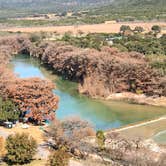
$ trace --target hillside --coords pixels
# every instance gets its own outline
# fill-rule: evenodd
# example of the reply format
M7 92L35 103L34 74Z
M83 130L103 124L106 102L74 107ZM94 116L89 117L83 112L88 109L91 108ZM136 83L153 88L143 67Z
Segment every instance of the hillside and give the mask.
M125 21L142 20L166 20L166 1L164 0L122 0L83 0L85 1L79 0L0 0L0 18L19 17L38 13L59 12L69 11L90 10L87 16L79 18L79 20L67 20L61 22L72 22L72 24L76 22L88 24L101 23L107 20L111 20L113 19ZM98 19L94 19L97 15Z
M103 1L97 0L83 0L85 1L79 0L37 0L0 0L0 17L11 17L24 15L38 13L56 12L60 12L72 10L76 10L88 8L95 7L103 6L112 2L114 0L101 0Z
M58 8L65 7L72 7L87 6L91 6L104 5L106 3L112 2L112 0L102 0L104 1L96 0L83 0L85 1L79 0L62 0L64 1L58 0L1 0L0 3L0 8L16 8L14 9L23 8L27 8L32 7L30 8L35 9L37 10L46 8L48 9L52 9L56 7L60 7Z
M158 1L154 0L113 0L115 1L111 4L114 6L115 6L119 7L117 6L123 7L121 6L125 7L123 6L134 7L139 7L154 6L164 6L164 3L166 6L166 1L164 0L156 0Z
M95 8L94 10L90 11L89 16L96 15L97 15L99 19L97 20L103 21L113 19L125 21L142 20L166 20L166 1L164 0L114 0L111 4L106 6Z

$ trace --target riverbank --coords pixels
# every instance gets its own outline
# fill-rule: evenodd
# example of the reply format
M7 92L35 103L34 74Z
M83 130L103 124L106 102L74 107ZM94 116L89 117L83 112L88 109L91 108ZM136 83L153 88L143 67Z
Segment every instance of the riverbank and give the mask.
M104 130L121 127L129 124L139 122L156 118L162 116L166 114L166 109L163 107L155 107L153 106L132 104L128 102L108 100L93 99L86 96L78 93L77 88L78 84L68 80L65 80L48 69L40 63L40 60L24 55L17 55L11 62L11 68L15 74L16 74L21 78L37 77L44 78L51 80L56 85L56 89L54 92L60 99L59 103L59 107L56 112L56 117L59 119L65 119L66 117L70 117L77 116L81 118L90 122L96 130ZM134 117L131 115L135 115Z
M154 136L161 132L166 130L166 116L164 116L159 118L147 121L141 122L136 124L132 124L121 128L115 129L112 131L107 131L106 134L108 134L112 132L116 132L121 134L124 137L129 139L134 139L138 138L146 140L147 139L153 139ZM165 145L166 143L166 138L165 140Z
M140 104L147 105L159 106L166 107L166 97L162 96L164 97L148 97L143 94L137 95L139 94L137 94L126 92L122 93L118 93L109 95L106 99L107 100L125 101L129 102L130 103Z
M92 49L83 49L68 45L62 42L38 41L37 43L30 40L30 38L23 36L12 36L14 37L2 38L1 40L2 46L4 43L4 47L8 47L12 49L17 53L27 54L34 57L39 59L42 63L50 68L54 73L61 75L65 79L79 83L78 89L79 93L83 94L92 98L109 99L114 99L119 98L141 104L165 105L165 81L165 77L160 75L157 71L150 66L146 59L144 55L134 52L121 52L114 48L107 47L103 47L100 51ZM125 94L117 98L117 94ZM164 96L160 98L153 96ZM144 94L145 96L141 95L136 94ZM151 96L147 98L146 96Z

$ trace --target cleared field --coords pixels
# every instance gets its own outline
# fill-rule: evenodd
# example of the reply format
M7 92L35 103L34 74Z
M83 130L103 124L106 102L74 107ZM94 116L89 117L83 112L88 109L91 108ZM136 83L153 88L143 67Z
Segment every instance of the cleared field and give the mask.
M56 32L60 34L64 34L65 32L69 32L69 31L73 33L74 34L79 33L77 32L81 31L85 33L118 33L122 25L129 25L133 30L136 26L140 26L143 27L146 32L150 31L152 26L154 25L158 25L162 27L163 27L164 30L166 27L166 22L140 22L136 23L128 22L124 22L122 23L118 23L102 24L86 25L82 25L64 26L59 26L41 27L23 27L1 28L0 31L20 32L32 33L37 32ZM165 30L164 31L161 33L165 33Z
M161 117L161 118L154 120L149 121L147 122L143 122L135 125L131 125L123 128L117 129L115 129L115 131L120 133L124 136L128 138L139 138L146 139L151 138L158 133L162 131L165 131L166 129L166 117ZM165 139L166 141L166 138Z
M42 131L39 126L31 126L27 129L23 129L21 126L21 125L20 123L19 125L11 129L3 128L5 127L0 127L0 136L6 137L11 134L20 133L25 133L30 135L36 140L38 144L40 144L44 142L44 135Z

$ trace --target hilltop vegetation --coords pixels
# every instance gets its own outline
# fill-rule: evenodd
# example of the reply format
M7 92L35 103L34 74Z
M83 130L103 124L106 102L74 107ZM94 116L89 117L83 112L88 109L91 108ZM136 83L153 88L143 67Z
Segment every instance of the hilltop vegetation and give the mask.
M101 0L103 1L97 0L83 0L85 1L79 0L37 0L1 0L0 3L0 9L1 19L3 16L3 18L19 16L23 16L31 14L40 13L58 12L62 12L72 10L76 10L94 7L101 6L102 6L109 3L113 0Z
M66 22L77 23L86 23L90 24L95 23L102 23L107 20L133 21L134 20L166 20L166 1L164 0L121 0L83 0L85 1L77 0L62 0L64 1L56 0L26 0L28 1L22 0L0 0L0 18L19 17L23 17L28 15L48 13L62 13L67 11L71 11L75 12L87 10L89 12L83 16L78 15L74 15L75 18L66 18L68 19L63 18L55 24L66 24ZM96 18L98 19L93 19Z
M90 10L89 16L92 16L90 17L97 15L98 19L96 19L97 21L97 23L106 21L107 20L111 20L113 19L123 21L145 20L165 20L166 18L166 1L164 0L157 0L159 1L153 0L116 0L115 2L110 5L109 5L102 7L97 8L91 11Z

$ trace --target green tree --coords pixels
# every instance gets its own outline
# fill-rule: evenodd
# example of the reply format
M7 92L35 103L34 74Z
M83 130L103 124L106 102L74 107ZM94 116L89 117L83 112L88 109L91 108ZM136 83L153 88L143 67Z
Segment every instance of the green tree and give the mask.
M9 100L3 101L1 97L0 100L0 120L3 121L12 120L10 121L17 120L18 120L20 113L20 112L13 102Z
M72 38L72 33L71 32L67 32L63 35L62 40L65 41L69 42Z
M161 27L157 25L153 25L155 26L152 26L151 30L156 34L160 33L161 31Z
M164 51L165 56L166 54L166 34L164 34L159 38L161 39L159 39Z
M31 34L30 39L31 42L39 42L41 39L41 35L37 34L33 34L35 33Z
M28 135L24 133L20 134L16 133L18 134L12 135L11 135L7 138L6 143L7 154L6 157L7 162L11 164L21 164L28 163L32 160L34 155L35 155L37 148L37 144L35 140L31 137Z
M126 32L124 31L131 30L130 26L124 25L123 24L120 28L120 32L124 34Z
M134 30L134 32L141 33L144 31L143 27L139 26L136 26Z

